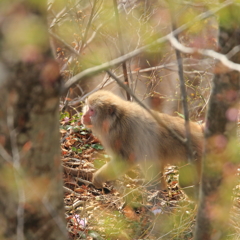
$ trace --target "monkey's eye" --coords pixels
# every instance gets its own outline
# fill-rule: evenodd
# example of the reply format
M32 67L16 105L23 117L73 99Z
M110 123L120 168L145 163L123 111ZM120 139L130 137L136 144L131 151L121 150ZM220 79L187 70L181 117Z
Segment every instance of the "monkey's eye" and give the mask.
M94 110L91 108L89 108L89 115L92 116L94 115Z

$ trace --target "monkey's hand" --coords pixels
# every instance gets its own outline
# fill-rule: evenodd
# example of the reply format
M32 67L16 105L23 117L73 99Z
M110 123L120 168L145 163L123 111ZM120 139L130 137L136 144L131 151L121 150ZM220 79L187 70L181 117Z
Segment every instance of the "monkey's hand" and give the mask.
M93 174L93 177L92 182L95 187L99 189L103 188L103 183L106 183L104 182L109 181L115 179L116 177L113 173L113 168L114 164L110 161L104 165Z
M100 168L96 173L93 174L92 182L94 186L98 189L99 189L103 188L103 184L105 181L104 177L102 176L101 175L101 170L99 173Z

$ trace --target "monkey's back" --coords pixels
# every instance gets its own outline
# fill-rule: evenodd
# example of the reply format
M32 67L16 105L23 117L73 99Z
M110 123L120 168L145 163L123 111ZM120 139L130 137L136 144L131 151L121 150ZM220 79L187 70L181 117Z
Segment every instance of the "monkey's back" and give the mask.
M119 157L123 159L127 159L133 162L141 162L146 160L153 161L165 161L171 163L178 161L186 161L187 153L186 144L178 138L184 139L186 135L185 132L184 120L178 117L174 117L163 113L152 112L159 119L158 123L149 112L136 103L123 100L117 96L107 91L99 91L90 96L89 101L91 104L97 103L102 113L97 120L93 132L97 133L98 136L107 150L114 154L118 153ZM196 123L190 122L192 146L196 158L200 157L202 149L202 140L203 136L201 128ZM103 126L107 124L107 129L101 128L98 126Z

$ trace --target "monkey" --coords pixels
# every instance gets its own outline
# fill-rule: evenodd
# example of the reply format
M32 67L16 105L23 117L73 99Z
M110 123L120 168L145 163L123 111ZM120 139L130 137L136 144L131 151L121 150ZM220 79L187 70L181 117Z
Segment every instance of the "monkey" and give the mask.
M185 124L184 119L153 111L152 112L161 120L158 121L145 109L136 103L124 100L110 92L104 90L100 90L87 97L83 111L82 122L85 126L90 128L92 131L100 140L107 152L112 158L109 162L104 165L94 173L92 183L97 188L102 188L104 183L115 179L122 174L126 173L130 168L138 164L147 179L155 178L162 171L167 164L175 165L178 164L186 164L188 161L188 153L186 145L180 138L185 139ZM193 179L195 176L197 185L200 181L201 173L201 160L203 144L203 132L201 127L198 123L190 122L191 136L191 142L194 158L194 170L188 167L180 167L180 171L179 181L181 187L193 185ZM163 179L160 184L160 188L166 188L166 183ZM190 195L194 195L191 191Z

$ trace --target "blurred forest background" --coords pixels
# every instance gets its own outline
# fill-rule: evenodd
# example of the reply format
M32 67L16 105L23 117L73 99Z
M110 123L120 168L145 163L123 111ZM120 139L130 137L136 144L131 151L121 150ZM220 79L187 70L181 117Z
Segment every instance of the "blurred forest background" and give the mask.
M239 224L240 215L238 175L239 153L239 129L237 132L239 111L240 31L240 2L236 0L219 1L145 0L52 0L46 1L24 0L0 0L0 189L0 239L59 239L240 239ZM174 166L169 166L164 173L168 182L168 191L161 193L147 189L140 172L137 168L113 183L107 183L103 190L96 190L91 183L92 173L109 159L98 140L90 131L80 124L82 106L85 98L98 89L106 89L131 102L135 97L147 107L161 112L206 124L202 182L199 202L195 203L188 199L178 186L178 169ZM131 94L118 85L118 80L131 89Z

